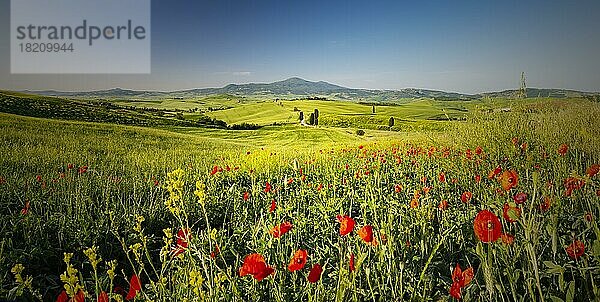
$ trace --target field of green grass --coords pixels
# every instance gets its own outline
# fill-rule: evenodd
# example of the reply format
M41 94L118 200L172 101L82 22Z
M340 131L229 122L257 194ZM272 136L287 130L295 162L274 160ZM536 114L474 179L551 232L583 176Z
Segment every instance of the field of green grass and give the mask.
M448 105L443 102L428 100L417 100L396 105L375 105L375 113L372 112L372 105L353 102L305 100L295 101L266 101L240 105L233 108L211 112L209 116L225 121L229 124L248 122L263 125L267 125L275 123L297 123L300 111L304 112L308 120L308 114L319 108L323 122L322 125L354 127L360 127L387 126L390 116L400 121L431 120L446 120L465 117L466 108L452 104Z
M388 106L365 104L353 102L301 100L296 101L242 100L219 95L199 100L154 100L114 102L119 106L4 93L0 101L0 179L0 300L55 301L60 294L95 301L104 295L112 301L132 300L145 301L445 301L457 298L467 301L592 301L599 298L600 262L600 183L595 165L600 163L600 104L582 99L552 99L452 101L414 100ZM233 130L194 123L209 118L232 124L249 123L264 126L254 130ZM307 114L319 108L319 126L300 126L296 109ZM162 114L183 112L184 120L137 108L156 108ZM387 125L392 115L397 123L391 130ZM488 215L480 226L480 213ZM526 195L525 200L515 198L521 193Z

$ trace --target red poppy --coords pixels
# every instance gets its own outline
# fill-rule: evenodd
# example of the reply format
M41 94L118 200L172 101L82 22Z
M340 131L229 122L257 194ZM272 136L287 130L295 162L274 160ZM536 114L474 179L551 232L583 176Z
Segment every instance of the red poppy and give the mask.
M373 230L372 226L368 225L364 226L357 232L360 237L366 242L369 243L373 241Z
M469 149L468 148L465 152L465 155L467 159L472 159L472 151Z
M239 271L240 278L248 275L252 275L256 280L260 281L270 275L274 272L274 268L268 266L265 261L263 256L259 254L254 253L246 256L243 264Z
M250 197L250 193L246 191L247 192L244 192L243 196L243 200L246 201L248 201Z
M26 201L24 206L21 210L21 214L23 215L27 215L29 212L30 206L30 202L28 201Z
M293 183L294 179L292 178L291 178L287 181L287 185L289 185Z
M81 166L83 167L79 167L78 172L79 174L83 174L87 172L88 168L88 166Z
M585 247L584 243L578 240L574 240L566 249L566 251L570 258L577 260L583 255L585 251Z
M271 186L269 182L266 182L265 188L264 191L265 193L269 193L270 192L272 187Z
M402 190L402 186L398 184L394 186L394 190L396 193L400 193Z
M188 247L188 242L191 237L190 230L188 229L183 229L183 228L179 230L177 234L177 245L181 247L186 248Z
M468 203L472 199L473 195L471 192L467 191L465 192L463 192L461 196L461 201L464 203Z
M74 168L74 164L70 163L67 165L67 167L69 170Z
M439 173L438 177L439 181L443 183L446 182L446 177L444 172L440 172L442 173Z
M517 186L518 182L518 175L515 170L511 170L509 171L505 171L500 175L499 179L498 179L503 189L507 191Z
M65 290L63 290L59 295L56 300L56 302L68 302L69 300L69 298Z
M507 233L503 233L501 236L502 243L503 243L507 245L512 245L514 241L515 237L512 235Z
M506 202L503 207L503 216L506 221L510 223L517 221L521 214L521 209L515 206L510 205Z
M600 189L596 190L596 196L599 196L600 198Z
M528 144L525 142L520 145L520 149L524 152L527 150Z
M321 182L317 187L317 191L321 191L323 187L323 185Z
M474 276L474 271L472 267L470 267L463 271L458 263L457 264L453 271L452 276L453 283L457 283L460 287L464 287L470 284Z
M336 217L338 222L340 223L340 236L344 236L352 232L354 228L355 224L354 220L348 216L344 215L337 215Z
M139 291L141 290L141 283L137 275L133 274L130 280L130 288L128 293L126 297L126 300L130 300L134 299L138 292Z
M474 230L475 234L479 240L485 243L491 242L495 242L500 237L502 229L501 223L497 216L493 213L487 210L482 210L476 215L474 222Z
M483 152L483 148L481 146L477 146L475 150L475 152L477 155L481 155Z
M438 208L438 209L442 210L446 210L448 208L448 204L447 200L443 200L439 203Z
M559 146L558 151L557 151L559 155L563 156L568 152L569 146L567 144L563 144Z
M350 255L349 265L349 269L351 272L355 271L355 255L356 254L352 253Z
M585 180L575 177L568 177L564 182L564 186L566 190L565 193L566 196L571 196L573 192L573 191L581 189L585 184Z
M600 172L600 164L593 164L586 170L586 174L590 177L592 177L596 175Z
M212 171L211 169L210 175L214 175L218 172L219 168L219 167L215 165L214 167L213 165Z
M453 283L449 291L450 296L451 296L456 299L459 300L461 299L461 291L462 289L458 283Z
M478 173L476 176L475 174L475 181L476 183L480 183L481 181L481 177Z
M286 222L272 228L269 232L274 238L278 238L280 237L292 229L293 226L292 225L290 222L286 221Z
M429 194L430 190L431 192L432 187L430 186L425 186L427 187L423 187L422 190L424 194Z
M551 201L550 197L546 196L545 195L543 202L539 205L539 209L543 212L544 212L548 211L551 205Z
M360 237L369 245L376 246L378 245L377 239L375 238L373 234L373 230L372 226L368 225L367 225L363 227L357 232Z
M519 141L517 137L513 137L511 140L512 144L515 146L517 145Z
M307 254L306 250L297 250L290 261L288 268L290 272L294 272L295 271L300 270L305 266L307 259Z
M269 211L269 213L272 213L276 208L276 203L275 199L272 199L271 204Z
M310 271L308 276L308 280L310 283L314 283L318 282L320 278L323 271L322 267L321 267L318 263L314 265Z
M526 201L528 197L526 193L522 192L518 192L513 198L514 202L517 204L522 204Z
M109 299L107 293L104 291L103 290L97 298L97 302L109 302Z
M502 168L499 166L498 165L495 169L490 171L488 175L488 178L491 179L495 178L497 176L502 172Z
M410 203L410 207L413 208L417 208L419 205L419 200L417 198L413 198Z
M57 301L79 302L84 302L85 300L85 293L81 290L79 290L75 296L73 298L69 299L65 291L62 292L57 299ZM64 296L63 294L64 292Z
M214 259L220 252L220 249L218 244L215 244L215 248L212 253L211 251L210 257Z
M463 272L458 262L452 273L452 277L453 283L449 291L449 294L456 299L461 299L461 290L465 287L470 283L474 276L474 271L472 267L470 267Z
M190 230L188 229L183 229L183 228L179 230L177 234L176 239L177 244L173 252L174 256L176 256L184 252L188 247L188 242L191 237Z

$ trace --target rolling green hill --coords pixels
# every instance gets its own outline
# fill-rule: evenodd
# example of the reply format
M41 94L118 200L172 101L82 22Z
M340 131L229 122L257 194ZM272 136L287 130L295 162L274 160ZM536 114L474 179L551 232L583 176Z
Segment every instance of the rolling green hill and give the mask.
M320 126L326 126L346 128L361 128L387 130L390 117L394 117L396 121L394 130L411 130L416 126L437 127L445 121L460 119L464 119L468 111L463 105L453 103L447 104L443 102L423 99L396 105L376 105L374 114L372 104L340 101L299 100L295 101L270 101L242 104L229 109L222 110L206 113L210 117L227 122L228 124L251 123L262 125L285 124L299 124L299 115L301 110L305 115L305 120L308 121L309 114L318 108L320 116L319 121Z
M91 102L72 100L53 97L39 96L10 92L0 92L0 112L10 113L25 116L94 122L99 122L128 125L145 126L172 126L195 127L217 127L224 128L226 125L222 122L213 119L203 115L191 120L178 119L176 111L155 110L138 107L126 106L121 106L117 104L108 102Z

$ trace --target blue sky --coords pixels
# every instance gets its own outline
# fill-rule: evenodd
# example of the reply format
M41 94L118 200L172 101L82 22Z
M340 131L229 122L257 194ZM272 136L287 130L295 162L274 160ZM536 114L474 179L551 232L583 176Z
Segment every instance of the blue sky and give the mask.
M0 36L0 89L40 89L83 90L119 87L137 89L170 90L203 87L218 87L229 83L270 82L296 76L312 80L322 80L355 88L396 89L411 87L436 89L469 93L516 88L519 83L520 72L525 70L530 87L566 88L600 92L600 17L600 1L350 1L152 1L152 75L10 75L8 47L8 0L0 0L0 25L5 29Z

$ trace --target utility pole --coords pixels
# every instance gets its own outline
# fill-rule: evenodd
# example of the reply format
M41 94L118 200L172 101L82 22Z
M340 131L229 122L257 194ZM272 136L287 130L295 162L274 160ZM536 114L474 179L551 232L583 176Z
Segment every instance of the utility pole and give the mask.
M518 93L518 98L525 99L523 98L527 98L527 90L526 85L525 74L523 71L521 74L521 80L520 87Z

